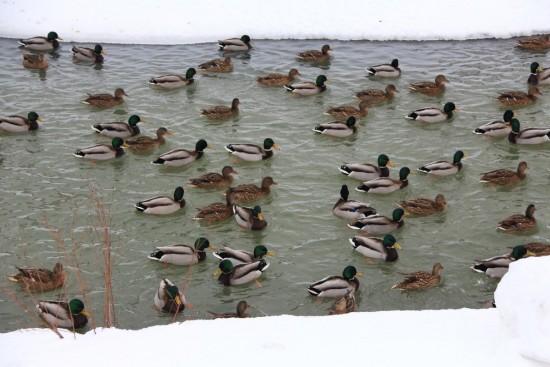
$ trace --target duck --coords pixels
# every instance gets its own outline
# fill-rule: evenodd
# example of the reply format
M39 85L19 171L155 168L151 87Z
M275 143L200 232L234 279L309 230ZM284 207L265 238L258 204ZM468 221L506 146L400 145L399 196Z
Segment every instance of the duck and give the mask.
M531 242L533 243L528 243L523 245L519 245L515 247L524 247L527 252L526 251L527 256L550 256L550 245L549 245L545 243Z
M239 107L240 101L238 98L234 98L232 101L231 107L223 106L224 105L214 106L206 109L202 109L200 115L208 118L212 120L223 120L238 115L239 111Z
M207 312L213 315L214 319L221 318L247 318L251 316L245 311L249 308L249 304L244 300L240 300L242 301L239 301L236 307L236 312L228 312L218 313L210 311L207 310Z
M527 163L525 161L521 161L518 165L516 171L509 170L503 168L484 173L481 178L479 182L486 183L493 183L499 185L512 185L518 183L526 178L526 172L529 168Z
M544 35L533 36L523 39L518 40L517 47L523 49L539 51L545 50L550 48L550 38L548 34Z
M534 204L530 204L527 208L524 215L520 214L515 214L507 217L498 223L498 229L506 233L526 232L531 231L536 228L536 220L534 214L536 209Z
M345 123L338 121L334 121L326 123L322 123L314 128L313 131L321 134L336 137L349 137L357 132L356 119L354 116L350 116Z
M515 118L511 120L511 126L512 130L508 136L508 141L515 144L526 144L524 145L541 144L550 141L550 128L529 128L521 130L520 129L521 126L519 120Z
M221 260L227 259L231 261L234 265L246 264L254 262L264 258L264 256L274 256L273 252L269 251L264 245L258 245L254 247L253 252L251 252L244 250L240 250L234 249L228 246L224 246L222 250L216 251L213 256Z
M397 77L401 75L401 70L399 67L399 63L398 59L393 59L390 64L383 64L372 66L366 68L366 72L371 76L388 77Z
M116 137L112 139L111 144L100 144L85 148L76 150L73 155L78 158L82 158L92 160L106 160L123 157L125 153L124 148L128 146L125 144L123 139Z
M328 109L325 113L326 115L330 115L336 119L340 121L345 121L349 119L349 117L353 117L356 119L367 116L370 105L368 101L361 101L358 108L351 106L344 106L332 107Z
M522 259L522 258L536 255L528 250L526 245L520 245L514 247L510 253L481 260L474 260L478 262L469 268L476 272L484 274L492 278L501 278L508 272L509 266L512 262Z
M373 237L368 237L357 235L350 239L349 240L354 250L368 258L384 260L386 262L394 262L398 260L398 254L397 250L401 250L401 247L394 236L390 234L386 234L383 238Z
M418 168L418 171L437 176L446 176L455 174L459 172L462 168L461 159L465 156L462 150L457 150L454 154L452 163L445 161L435 161L424 165Z
M411 214L417 216L425 216L434 214L442 212L447 206L446 197L442 194L437 194L434 200L429 199L425 198L418 198L405 200L397 202L397 206L405 210L405 214L407 215Z
M387 166L394 167L394 163L390 161L389 157L385 154L380 154L377 159L377 164L363 163L359 163L345 164L339 167L340 172L349 177L358 180L363 181L367 181L381 177L389 177L389 170Z
M248 207L238 206L240 205L233 205L233 211L237 224L242 227L252 230L262 230L267 226L267 222L264 218L261 209L261 207L257 205L252 208Z
M383 91L379 89L369 89L361 90L354 95L361 100L369 103L370 104L377 104L386 102L394 100L395 93L398 93L399 91L394 84L388 84Z
M273 157L273 149L280 150L280 147L270 138L265 138L263 144L263 148L257 145L251 144L244 144L240 143L236 144L229 144L225 146L225 149L232 154L246 161L259 161L267 159Z
M441 122L449 120L453 117L453 111L457 110L455 104L452 102L448 102L444 105L443 110L438 108L432 107L418 109L412 112L405 117L412 120L430 123L434 123Z
M348 290L345 295L335 300L329 311L329 315L333 315L344 314L352 312L356 312L358 309L355 298L354 292Z
M175 189L173 198L166 196L158 196L144 200L133 205L139 212L147 213L145 214L164 215L171 214L176 212L185 206L186 202L184 198L184 191L183 187L179 186Z
M538 97L542 95L538 88L534 86L531 86L527 93L520 91L508 91L499 93L499 96L493 98L499 101L502 105L517 106L525 106L530 105L536 102Z
M383 194L388 194L393 192L404 188L408 186L408 175L410 174L410 170L407 166L400 169L399 176L399 180L394 179L387 177L382 177L363 182L363 184L357 187L356 190L362 192L368 193Z
M430 95L436 95L441 93L445 91L445 83L449 82L445 76L440 74L435 77L435 82L430 82L426 81L413 83L409 85L409 89L416 91L423 94Z
M378 214L358 219L347 225L353 229L358 229L368 233L379 234L387 234L397 230L404 225L403 217L404 213L404 210L400 208L396 208L392 213L392 219L385 216Z
M133 115L129 117L129 118L127 123L123 122L109 122L92 125L92 130L102 135L110 137L118 137L124 139L140 134L140 130L137 124L143 121L138 115Z
M354 293L358 291L359 285L359 281L357 277L363 275L358 272L354 266L348 265L344 269L341 276L332 275L324 278L312 284L308 288L308 292L312 295L319 297L335 298L345 296L348 291Z
M42 292L64 287L66 275L63 269L63 265L57 262L52 270L41 268L25 268L15 267L18 269L19 273L8 277L11 281L19 283L24 287L26 291L35 291Z
M233 72L233 66L232 62L231 57L227 57L224 59L216 59L203 63L198 66L198 69L207 72L222 72L220 73L229 72Z
M298 95L305 96L309 96L321 93L327 89L325 84L328 80L325 75L319 75L316 79L315 83L311 82L302 82L291 84L285 84L284 88L291 93Z
M253 48L252 46L250 37L248 35L244 35L239 38L234 38L222 40L218 41L218 44L220 51L224 51L228 52L235 51L247 51Z
M265 259L261 259L247 264L234 265L230 260L224 259L219 263L218 268L215 274L218 278L219 282L223 284L224 286L239 285L245 284L258 279L269 266Z
M411 273L404 274L405 280L392 286L391 290L392 289L405 290L422 290L434 287L440 283L441 279L441 271L445 268L439 263L435 263L431 273L423 271L419 271Z
M38 36L30 38L25 39L21 39L17 42L27 50L42 51L51 51L57 49L60 45L58 41L62 39L56 32L52 31L47 34L47 37Z
M180 75L174 74L169 74L151 78L148 83L155 86L165 89L172 89L181 88L193 84L195 80L194 77L196 74L196 68L188 68L184 77Z
M109 108L123 103L124 101L123 96L128 96L125 91L121 88L117 88L114 92L114 96L109 94L104 93L100 94L89 94L88 93L89 97L81 101L82 103L101 108Z
M93 49L85 47L77 46L73 46L71 50L73 57L81 61L96 63L103 63L104 59L105 52L100 44L96 44Z
M49 65L46 56L42 54L36 54L24 53L23 56L23 60L22 62L23 66L29 69L37 69L42 70L47 69Z
M297 58L302 61L319 63L328 61L330 57L329 51L332 51L331 47L327 44L322 46L321 51L315 50L309 50L297 53Z
M151 252L148 258L154 260L167 264L182 265L193 265L202 262L206 259L206 254L205 249L215 249L215 246L211 244L207 238L201 237L195 241L194 246L182 244L167 246L156 247L155 251Z
M20 115L0 116L0 131L3 131L13 133L17 133L33 131L37 130L39 127L38 122L42 122L44 121L36 112L32 111L28 113L26 118Z
M286 84L290 84L295 80L296 76L302 76L296 68L291 68L288 75L276 73L271 73L264 76L257 77L257 82L265 86L272 87L281 87Z
M177 286L173 284L169 279L163 278L160 283L159 287L154 297L154 303L155 307L164 312L176 314L183 312L186 304L186 300L184 295Z
M51 326L69 329L79 329L85 326L88 322L88 317L91 317L81 300L76 298L69 301L43 300L37 302L36 307L41 315Z
M349 200L349 190L347 185L342 185L340 192L340 197L333 207L332 211L334 215L338 217L347 219L352 220L369 216L377 213L375 209L370 206L370 204L365 203L353 200Z
M528 84L535 85L546 85L550 84L550 68L542 68L538 62L531 62L530 69L531 73L527 80Z
M196 208L199 212L195 215L193 219L198 220L205 220L209 225L215 222L223 221L232 217L234 213L233 212L234 201L232 196L229 192L226 195L226 203L218 202L213 203L201 208Z
M475 134L499 138L508 136L512 130L511 125L511 119L514 118L514 112L511 110L506 110L503 115L503 119L491 122L483 125L473 131Z
M195 178L190 179L187 186L200 188L205 189L217 189L225 187L229 185L233 182L233 174L238 173L230 166L224 166L222 169L222 173L220 174L216 172L210 172Z
M226 193L230 193L235 201L244 202L253 202L258 201L262 199L271 193L271 186L278 184L270 176L266 176L262 178L260 187L253 184L242 184L228 189Z
M165 136L172 136L173 132L164 127L161 127L156 130L156 139L148 136L141 136L132 138L126 140L126 143L132 151L139 152L148 152L153 150L161 145L166 143Z
M169 167L181 167L189 164L194 162L199 159L204 155L204 149L209 148L209 146L205 139L201 139L196 142L194 151L189 150L185 149L175 149L163 154L156 159L152 164L159 165L163 165Z

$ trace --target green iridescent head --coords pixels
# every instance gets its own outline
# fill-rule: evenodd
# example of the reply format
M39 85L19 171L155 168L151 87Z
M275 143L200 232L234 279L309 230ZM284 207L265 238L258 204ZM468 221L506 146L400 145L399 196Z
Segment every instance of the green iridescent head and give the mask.
M36 112L32 111L30 112L29 112L27 117L28 121L33 122L37 121L39 119L39 115Z
M458 164L464 156L464 155L463 151L459 150L457 151L456 151L453 157L453 164Z
M397 222L401 220L404 214L404 210L400 208L398 208L393 211L392 216L393 220Z
M444 109L443 109L445 113L449 113L455 110L456 108L455 104L452 102L448 102L444 105Z
M268 252L267 248L263 245L256 245L253 251L254 258L260 258L268 254Z
M120 138L120 137L116 137L112 139L112 146L116 149L121 148L124 143L123 139Z
M234 267L233 263L229 260L227 259L220 261L218 268L225 274L231 273L233 271Z
M327 77L324 75L319 75L316 79L316 85L320 87L324 86L324 84L327 80Z
M203 237L201 237L197 239L194 244L194 248L199 251L203 251L210 246L210 243L208 239Z
M356 118L354 116L350 116L347 120L346 122L346 126L350 127L354 126L356 122Z
M69 303L69 310L72 315L77 315L81 313L86 313L84 304L81 300L77 299L71 299Z
M400 169L399 176L400 181L405 181L410 173L410 169L408 167L404 167Z
M96 55L100 55L103 54L103 48L100 44L96 44L94 48L94 52Z
M132 115L128 120L128 124L133 127L137 125L137 123L141 122L141 120L139 116L137 115Z
M182 200L184 195L184 191L183 187L179 186L175 189L174 196L174 200L179 202L180 201Z
M55 39L60 39L60 38L56 32L52 31L53 32L49 32L47 36L47 40L50 41L57 40Z
M200 139L196 144L195 149L197 152L201 152L205 150L204 149L208 148L208 144L205 139Z
M357 272L356 268L353 266L346 266L343 271L343 278L347 280L353 279L356 276Z
M192 79L196 73L196 69L194 68L189 68L186 72L186 79Z

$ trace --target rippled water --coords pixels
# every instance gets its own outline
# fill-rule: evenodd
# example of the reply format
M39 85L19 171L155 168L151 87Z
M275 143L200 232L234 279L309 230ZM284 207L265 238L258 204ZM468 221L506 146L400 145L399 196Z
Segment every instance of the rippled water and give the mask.
M14 40L0 39L1 114L24 114L35 109L46 121L37 133L1 136L0 151L2 240L0 244L0 267L3 274L13 273L15 265L51 267L58 259L67 266L68 280L64 298L82 296L71 253L77 248L89 299L88 305L101 325L103 288L101 255L96 236L87 232L96 211L89 193L94 186L111 212L113 249L116 253L113 279L118 325L124 328L138 328L172 321L152 308L153 296L162 276L182 286L191 275L186 295L193 308L184 312L187 318L210 318L206 310L227 311L243 298L256 306L255 314L325 315L331 301L315 301L305 290L310 283L329 275L338 274L350 263L363 272L358 299L361 311L407 309L480 308L483 300L490 299L498 282L469 270L473 260L507 252L508 247L534 240L543 241L549 236L547 203L550 147L514 146L506 140L484 140L472 133L473 128L500 118L504 110L491 97L506 89L526 90L530 63L535 60L547 67L549 55L516 50L514 39L449 42L329 42L334 51L330 64L319 67L298 62L293 55L305 49L320 48L324 40L292 41L257 41L251 53L235 54L233 74L201 75L193 86L175 91L158 91L147 84L148 78L168 73L184 73L187 68L220 56L214 44L175 46L106 45L106 62L100 67L73 63L68 43L50 58L50 67L44 72L25 70L21 65L21 51ZM380 213L390 215L397 200L444 193L450 206L443 215L423 218L405 218L406 226L395 235L403 248L396 264L369 262L353 251L347 240L356 233L331 214L343 183L353 188L359 183L340 174L337 168L343 162L374 162L380 153L388 154L397 167L390 172L394 178L401 166L415 167L437 159L451 160L457 148L467 152L463 170L456 176L435 179L421 174L411 175L409 188L386 196L371 196L352 191L351 199L370 202ZM259 183L262 176L271 175L278 183L269 197L260 203L269 224L263 232L242 231L233 220L209 227L192 220L197 208L222 199L221 192L187 188L185 210L172 216L157 217L138 214L131 204L154 195L172 194L175 187L205 172L218 171L229 163L239 172L234 183ZM164 266L145 257L156 246L193 242L199 236L207 236L212 243L250 250L257 244L264 244L277 255L268 259L271 265L258 286L222 287L213 275L217 263L209 251L206 261L192 267ZM130 114L138 114L149 122L141 126L143 134L152 135L158 126L166 126L175 133L157 153L146 155L127 154L123 159L95 164L72 157L73 150L109 140L92 132L90 125L101 121L126 120ZM363 88L382 88L390 81L401 91L394 102L371 109L354 137L339 139L313 134L312 127L331 118L322 114L330 105L355 104L354 93ZM296 66L307 81L324 72L332 81L326 94L295 99L282 89L257 86L254 77L271 72L286 72ZM32 301L7 279L0 283L0 331L37 325L5 292L12 291L29 307ZM405 271L429 270L436 261L444 265L442 286L428 291L409 294L389 290ZM282 147L271 160L257 163L234 162L223 148L224 144L243 142L259 143L269 136ZM158 154L178 147L191 148L202 137L214 148L206 151L204 159L182 169L167 169L149 164ZM514 169L520 160L526 160L531 168L527 181L510 189L491 189L477 182L481 173L502 167ZM505 235L494 230L498 221L509 214L523 212L530 202L538 207L539 231L531 236ZM452 122L425 126L402 118L413 109L441 105L451 100L461 109ZM100 112L78 102L88 93L110 92L122 86L130 96L122 106ZM229 104L235 96L241 99L241 113L236 119L220 123L208 122L198 116L200 109L217 104ZM432 79L441 72L451 81L442 97L427 97L407 91L408 83ZM550 125L547 94L535 105L517 110L520 120L532 127ZM364 67L398 58L404 74L396 80L368 79ZM63 233L65 255L47 229L43 219ZM43 296L56 299L60 292L53 291Z

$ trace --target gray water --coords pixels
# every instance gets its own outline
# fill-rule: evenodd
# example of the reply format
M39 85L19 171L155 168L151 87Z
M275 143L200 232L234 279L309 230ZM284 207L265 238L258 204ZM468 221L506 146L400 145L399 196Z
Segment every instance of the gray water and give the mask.
M358 300L360 311L481 308L483 301L491 299L498 282L469 270L474 260L508 252L511 246L532 241L545 241L549 234L547 204L550 146L515 146L504 140L485 140L471 132L476 127L502 117L504 109L491 97L504 90L526 90L531 61L549 66L548 55L517 50L514 39L449 42L354 42L318 40L256 41L253 51L234 55L233 73L200 76L191 87L164 92L147 85L148 78L169 73L184 74L187 68L220 56L214 44L174 46L103 45L107 53L105 64L98 66L73 63L68 43L50 58L50 67L44 72L25 70L21 65L22 53L14 40L0 39L1 114L25 114L34 109L46 120L38 132L0 136L1 203L0 270L5 275L13 273L16 265L52 268L56 260L64 263L68 273L66 289L37 296L48 299L82 297L73 253L77 253L86 289L87 305L101 326L104 290L101 253L96 234L90 231L96 208L90 193L95 187L110 214L114 258L113 281L118 327L134 329L173 321L152 308L153 296L163 276L184 288L187 299L194 306L177 319L211 318L207 311L229 311L243 298L256 307L252 315L325 315L332 301L317 301L306 292L307 285L328 275L339 274L349 263L363 272ZM356 232L330 213L343 183L353 189L359 182L346 177L337 171L342 162L375 162L378 155L385 152L397 166L390 171L393 178L402 166L414 168L437 159L450 160L458 148L469 155L460 174L442 179L413 173L406 189L384 196L366 195L352 190L350 198L371 203L381 214L390 215L398 200L444 193L450 206L443 215L407 219L404 228L395 234L402 248L398 263L371 262L353 251L348 241ZM158 217L136 213L132 203L157 195L172 195L175 187L200 174L217 171L229 163L239 172L233 184L258 183L268 174L278 182L271 195L260 203L269 225L263 232L252 232L239 228L233 219L210 227L193 220L197 208L224 199L220 192L186 188L187 207L177 214ZM208 250L207 261L191 267L165 266L146 257L157 246L193 242L202 235L214 244L250 250L257 244L264 244L275 254L259 285L222 287L213 274L218 263ZM89 129L93 123L126 119L136 113L148 121L140 126L143 134L152 135L162 125L175 132L165 145L151 155L129 153L121 160L94 163L71 156L75 149L110 141ZM340 139L316 135L311 129L318 123L332 121L322 113L331 106L357 103L352 95L363 88L382 88L391 81L401 92L394 102L371 109L354 137ZM286 72L293 67L299 68L303 80L313 80L323 72L332 82L324 94L295 99L282 88L260 87L254 77L271 72ZM4 277L0 283L0 332L38 325L35 321L7 294L12 291L26 307L32 307L33 300ZM432 290L405 294L389 290L405 271L429 270L436 261L444 266L442 285ZM159 154L174 148L193 148L199 138L205 138L214 149L207 149L204 158L185 168L167 169L149 164ZM222 147L229 143L260 143L269 136L281 147L272 159L258 163L236 162ZM492 189L478 182L481 173L498 168L515 169L519 160L526 160L531 168L526 181L510 189ZM509 214L522 213L530 202L537 206L538 232L528 236L497 233L495 224ZM403 118L417 107L440 106L452 100L460 109L452 122L424 126ZM107 110L96 110L78 102L88 93L111 92L121 86L130 95L123 105ZM235 96L241 100L239 117L225 122L209 122L198 116L201 108L229 103ZM550 126L547 94L534 105L516 111L524 127ZM443 97L427 97L407 91L409 82L431 80L442 72L450 81ZM319 48L329 42L334 51L330 64L318 66L297 62L294 54L305 49ZM368 79L364 67L398 58L404 74L398 79ZM64 245L55 240L44 221L60 230Z

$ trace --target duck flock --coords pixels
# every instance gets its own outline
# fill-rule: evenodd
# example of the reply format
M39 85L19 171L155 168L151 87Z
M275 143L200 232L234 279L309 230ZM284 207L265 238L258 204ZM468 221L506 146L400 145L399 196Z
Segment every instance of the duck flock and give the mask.
M397 201L391 213L381 213L369 202L350 199L350 190L358 197L375 198L406 190L412 175L444 180L461 173L468 151L457 150L415 167L400 166L393 178L389 169L397 166L389 144L386 152L378 152L371 162L357 161L333 167L333 173L342 175L346 183L332 189L340 198L331 202L333 215L343 219L355 234L349 240L352 250L363 256L370 263L393 263L399 259L400 242L411 240L400 236L401 228L415 217L442 216L448 209L448 192L434 192L432 197L409 197ZM139 215L176 216L185 208L190 212L186 197L202 190L223 192L223 199L197 208L189 219L200 221L216 237L223 237L223 232L215 232L232 225L245 231L263 231L277 222L259 205L272 195L271 189L285 184L271 174L262 174L255 183L234 184L233 175L239 175L239 165L260 166L258 172L269 172L270 166L263 163L278 159L278 154L301 154L297 152L284 152L285 136L278 132L260 141L250 141L244 134L240 141L228 141L224 147L228 157L226 165L199 175L187 176L167 192L133 203ZM416 93L434 99L434 105L410 111L403 117L424 127L453 123L454 117L468 107L456 101L446 101L441 105L437 104L455 79L442 68L434 72L432 80L397 84L402 74L399 61L391 57L364 67L365 76L386 86L381 89L355 90L349 104L329 107L321 106L319 113L330 116L330 120L311 127L312 135L319 134L329 139L347 141L369 126L370 111L387 108L399 103L397 94ZM80 147L71 152L77 158L98 162L154 155L150 163L175 172L201 161L211 147L208 141L213 132L208 131L190 147L165 150L166 143L174 134L170 127L159 126L154 137L142 134L142 125L148 119L133 113L124 121L94 123L88 132L105 138L105 143ZM262 278L269 282L268 257L277 256L265 244L217 247L206 237L192 238L193 234L185 234L184 244L168 244L151 249L148 259L165 264L189 267L207 260L207 248L219 261L216 272L220 286L233 287L257 282ZM491 140L508 140L509 144L540 146L543 150L550 141L550 127L524 127L520 122L517 109L539 103L545 87L550 84L550 70L533 60L524 90L510 90L491 97L502 106L502 118L479 126L472 132ZM316 49L300 51L292 55L297 65L284 72L255 75L249 80L260 88L287 90L288 98L313 99L331 89L330 64L335 52L327 43ZM503 233L522 234L518 245L492 257L472 262L471 270L496 278L504 276L510 263L528 256L550 255L550 244L528 240L538 229L534 203L525 202L523 213L503 213L502 220L494 226ZM233 72L236 54L253 56L263 50L246 35L217 42L221 56L186 68L184 75L166 74L150 78L151 92L190 88L200 83L196 79ZM342 274L318 274L318 278L309 279L306 287L311 296L335 299L329 314L357 311L355 296L362 287L359 280L362 271L356 263L341 264ZM43 300L36 303L37 310L50 325L69 328L84 327L90 315L79 298L69 300ZM64 287L67 274L59 261L53 269L17 267L19 273L9 276L10 280L20 283L27 292L40 293ZM50 67L49 54L59 50L61 38L54 31L45 36L20 40L24 68L44 70ZM495 167L478 178L481 184L488 190L513 190L516 185L524 185L530 165L520 152L516 166ZM446 259L433 255L433 268L405 273L390 289L409 291L425 290L440 285ZM10 144L12 136L27 133L39 133L42 120L40 106L35 106L25 115L9 115L0 117L1 144ZM160 312L183 313L188 303L181 286L161 275L159 288L149 298ZM132 93L121 84L111 94L98 90L79 101L88 105L92 113L126 104ZM201 118L212 123L231 124L247 107L238 97L226 105L204 106L200 112ZM70 50L76 63L99 64L109 60L102 46L88 47L73 45ZM550 46L547 35L518 40L517 48L545 52ZM243 300L236 305L236 312L209 312L215 317L247 317L250 304ZM310 81L304 77L305 71L319 71ZM535 167L539 172L547 167ZM297 171L308 167L296 167Z

